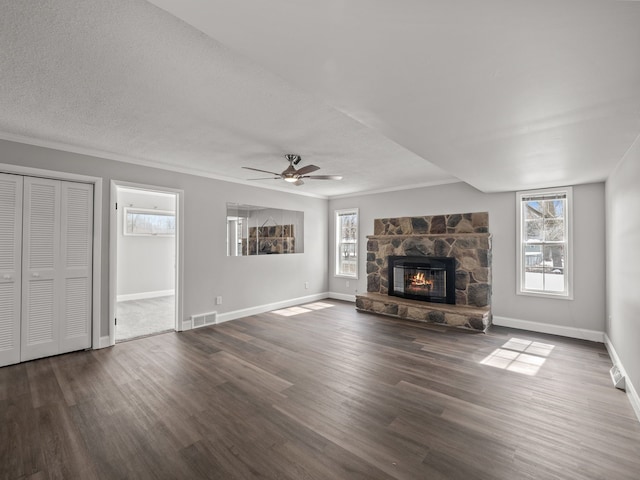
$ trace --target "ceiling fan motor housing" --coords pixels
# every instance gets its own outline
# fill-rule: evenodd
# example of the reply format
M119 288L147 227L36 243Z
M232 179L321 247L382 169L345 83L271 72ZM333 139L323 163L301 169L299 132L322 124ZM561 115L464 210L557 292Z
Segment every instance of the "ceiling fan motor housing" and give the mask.
M294 165L297 165L301 160L301 156L297 154L286 154L285 157L288 161Z

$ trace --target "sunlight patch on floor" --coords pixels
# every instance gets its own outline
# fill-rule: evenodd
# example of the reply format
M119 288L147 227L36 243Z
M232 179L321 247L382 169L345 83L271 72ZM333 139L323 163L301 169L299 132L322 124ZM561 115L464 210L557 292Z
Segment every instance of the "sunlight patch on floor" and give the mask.
M328 303L320 302L316 302L314 303L308 304L301 306L295 306L279 310L275 310L271 312L282 316L292 316L313 311L314 310L320 310L326 308L333 307L333 305Z
M554 345L515 338L512 338L481 361L480 363L485 365L531 376L536 375L553 349Z
M271 312L282 316L290 316L297 315L303 313L307 313L311 311L311 310L305 308L299 307L296 306L278 310L275 310Z
M304 308L307 308L313 310L321 310L321 309L333 307L333 305L331 304L326 303L322 302L317 302L305 305L304 304Z

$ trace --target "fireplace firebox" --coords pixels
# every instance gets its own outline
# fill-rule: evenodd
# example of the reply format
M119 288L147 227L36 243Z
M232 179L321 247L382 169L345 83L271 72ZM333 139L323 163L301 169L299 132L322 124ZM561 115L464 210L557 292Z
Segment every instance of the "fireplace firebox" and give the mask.
M389 295L429 302L455 304L455 278L456 262L455 258L446 257L414 256L388 256L388 263Z

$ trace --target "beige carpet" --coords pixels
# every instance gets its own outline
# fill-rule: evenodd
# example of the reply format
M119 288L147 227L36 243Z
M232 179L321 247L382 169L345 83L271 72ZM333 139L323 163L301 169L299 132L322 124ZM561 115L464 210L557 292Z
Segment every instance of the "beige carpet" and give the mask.
M139 300L132 300L117 303L116 318L117 318L116 333L116 341L121 341L175 329L175 295Z

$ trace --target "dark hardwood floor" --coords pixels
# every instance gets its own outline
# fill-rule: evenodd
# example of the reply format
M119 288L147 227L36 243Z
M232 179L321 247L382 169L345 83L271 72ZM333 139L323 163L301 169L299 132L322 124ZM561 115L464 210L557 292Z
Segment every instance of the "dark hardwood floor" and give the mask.
M326 300L330 307L284 316L273 312L183 333L168 333L120 344L112 348L64 355L0 369L0 479L121 479L255 479L640 479L640 426L624 393L613 388L608 373L611 362L603 345L495 327L483 335L433 328L355 311L353 304Z

